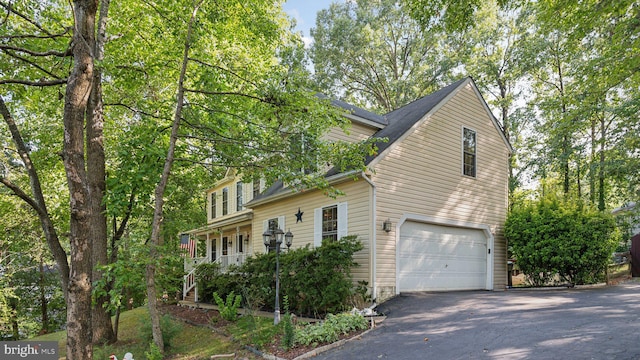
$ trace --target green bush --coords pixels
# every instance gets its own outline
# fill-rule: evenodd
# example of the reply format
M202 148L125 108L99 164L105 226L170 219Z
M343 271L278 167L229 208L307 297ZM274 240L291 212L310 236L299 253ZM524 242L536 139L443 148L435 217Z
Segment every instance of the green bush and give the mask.
M237 295L232 291L226 298L226 302L215 292L213 293L213 297L215 301L218 306L218 310L222 318L228 321L236 321L238 316L238 309L241 305L242 297L241 295Z
M346 236L337 241L324 241L322 246L314 249L306 247L280 252L280 298L288 298L290 310L295 314L307 316L322 316L328 313L337 313L349 308L348 300L354 297L357 289L352 279L351 269L358 265L353 259L354 253L364 248L355 236ZM249 301L254 297L260 300L264 310L273 311L275 302L275 252L250 257L243 265L226 274L211 276L205 281L198 280L202 294L217 292L222 298L232 292L239 294L247 294L244 301Z
M337 315L328 314L325 321L298 329L295 334L295 344L316 346L322 343L328 343L337 341L340 335L346 335L353 331L364 330L368 328L368 322L361 314L342 313Z
M505 224L505 233L518 266L532 284L536 286L551 284L556 278L573 284L584 284L595 283L603 280L608 261L619 240L619 234L612 216L587 207L578 202L563 200L553 196L548 196L538 201L528 202L520 206L515 206L510 213Z
M182 326L176 322L171 319L170 315L166 314L160 318L160 325L163 337L163 342L165 347L170 347L172 339L182 331ZM139 330L140 332L140 338L145 340L147 342L153 343L152 325L149 318L145 318L142 322Z

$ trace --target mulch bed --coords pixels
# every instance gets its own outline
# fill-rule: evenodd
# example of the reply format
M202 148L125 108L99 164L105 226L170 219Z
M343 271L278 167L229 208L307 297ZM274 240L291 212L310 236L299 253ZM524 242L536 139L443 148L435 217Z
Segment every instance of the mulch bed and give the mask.
M217 329L223 333L224 328L230 323L226 320L222 319L218 311L214 309L190 308L190 307L174 305L164 305L160 307L161 314L169 314L173 317L181 320L191 325L200 326L206 326L210 328ZM298 346L285 352L281 345L281 336L277 336L273 343L260 350L283 359L291 360L310 351L318 347L327 344L320 344L316 347L312 346ZM339 340L350 338L357 337L364 331L360 331L341 336Z

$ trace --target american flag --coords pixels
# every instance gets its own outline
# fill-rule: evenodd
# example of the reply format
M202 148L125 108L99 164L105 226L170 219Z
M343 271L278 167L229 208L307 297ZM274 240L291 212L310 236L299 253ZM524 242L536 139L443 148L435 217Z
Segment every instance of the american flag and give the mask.
M196 244L195 240L191 239L190 235L188 234L181 234L180 239L181 239L180 246L181 249L188 250L186 251L192 259L193 258L194 258L196 254L195 255L196 248Z

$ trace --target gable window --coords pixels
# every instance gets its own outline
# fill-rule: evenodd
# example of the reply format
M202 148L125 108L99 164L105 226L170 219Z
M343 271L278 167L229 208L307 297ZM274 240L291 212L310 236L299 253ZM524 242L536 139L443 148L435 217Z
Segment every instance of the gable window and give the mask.
M229 200L228 195L228 188L225 187L223 190L222 197L222 214L223 216L228 214L228 205Z
M216 218L217 199L216 192L213 192L211 195L211 219Z
M476 177L476 132L473 130L467 128L463 128L463 174L472 177Z
M317 247L321 246L323 240L336 241L347 235L347 202L342 202L337 204L336 204L314 209L314 246Z
M236 185L236 211L240 211L243 210L243 183L239 181Z

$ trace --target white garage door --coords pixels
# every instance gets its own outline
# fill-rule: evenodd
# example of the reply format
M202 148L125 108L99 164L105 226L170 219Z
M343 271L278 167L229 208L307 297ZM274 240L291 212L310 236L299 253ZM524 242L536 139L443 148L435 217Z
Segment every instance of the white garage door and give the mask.
M404 223L401 228L398 252L398 271L399 291L456 290L486 289L487 279L487 238L482 230L477 229L429 224L409 221Z

